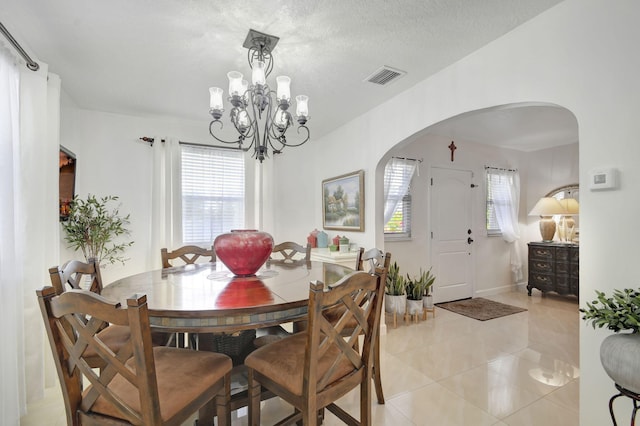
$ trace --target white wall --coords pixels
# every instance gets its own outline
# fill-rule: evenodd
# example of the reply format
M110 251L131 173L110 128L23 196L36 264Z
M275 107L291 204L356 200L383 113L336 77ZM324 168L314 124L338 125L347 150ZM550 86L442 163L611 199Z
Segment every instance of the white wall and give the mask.
M636 243L629 235L640 207L640 192L636 187L640 174L637 164L640 154L640 122L636 116L640 108L640 84L636 74L640 64L637 48L640 32L636 19L640 14L640 3L633 0L567 0L471 55L324 137L312 141L313 149L303 157L309 162L315 160L319 164L298 180L300 188L314 188L313 205L301 206L297 214L289 216L286 225L287 232L307 235L311 216L320 224L321 179L361 168L365 170L366 204L366 231L354 238L365 246L383 245L380 229L381 194L374 185L382 173L378 163L392 147L433 124L465 112L494 106L523 102L547 102L567 108L576 115L580 138L581 258L580 272L581 302L592 297L595 289L609 291L617 287L638 285L635 272ZM600 343L607 333L584 326L581 330L581 424L609 424L607 401L613 392L613 385L602 369L598 356ZM621 173L621 184L619 190L595 192L588 191L588 173L591 169L605 166L616 167ZM276 180L300 171L300 166L282 161L282 167L275 175ZM290 208L296 206L295 200L279 195L274 205ZM527 194L527 202L538 195Z

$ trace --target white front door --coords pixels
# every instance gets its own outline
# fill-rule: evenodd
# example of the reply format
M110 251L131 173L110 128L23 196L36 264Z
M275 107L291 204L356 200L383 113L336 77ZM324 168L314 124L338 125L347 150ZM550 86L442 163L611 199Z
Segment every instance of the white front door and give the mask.
M431 171L431 247L433 272L436 277L433 294L436 303L468 298L473 296L472 251L474 237L471 232L471 184L472 172L467 170L458 170L433 167Z

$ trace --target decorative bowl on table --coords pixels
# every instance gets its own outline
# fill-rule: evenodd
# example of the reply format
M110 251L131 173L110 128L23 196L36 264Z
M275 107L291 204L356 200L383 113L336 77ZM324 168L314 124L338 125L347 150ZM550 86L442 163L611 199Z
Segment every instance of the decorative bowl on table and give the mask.
M231 232L222 234L217 237L214 242L214 250L218 259L236 276L249 276L254 275L269 258L273 248L273 239L270 234L256 230L231 230Z

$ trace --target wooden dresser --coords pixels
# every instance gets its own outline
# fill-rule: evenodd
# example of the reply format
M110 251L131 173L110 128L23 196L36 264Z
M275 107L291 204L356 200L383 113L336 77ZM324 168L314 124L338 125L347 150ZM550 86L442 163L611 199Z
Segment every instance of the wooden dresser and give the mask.
M579 296L579 245L575 244L534 242L528 243L528 284L527 286L528 294L531 295L532 289L536 288L544 293L551 291L564 295L572 295Z

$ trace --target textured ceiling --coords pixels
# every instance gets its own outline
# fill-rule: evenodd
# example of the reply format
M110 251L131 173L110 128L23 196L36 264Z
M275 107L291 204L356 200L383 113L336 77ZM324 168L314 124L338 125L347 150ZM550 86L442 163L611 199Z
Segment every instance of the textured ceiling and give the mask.
M281 74L292 76L292 94L309 94L311 138L321 136L476 50L561 1L557 0L321 0L317 1L285 0L218 1L206 0L3 0L0 6L0 20L28 50L50 66L50 70L61 76L64 90L77 105L84 108L127 114L171 116L202 121L204 127L208 125L208 87L216 85L227 91L226 71L235 70L250 74L243 42L250 28L281 37L274 52L275 64L270 80ZM408 72L405 76L383 87L362 81L384 64ZM496 118L503 129L507 114ZM497 142L507 136L500 134L493 137ZM484 115L485 127L492 117ZM457 131L464 132L460 122Z

